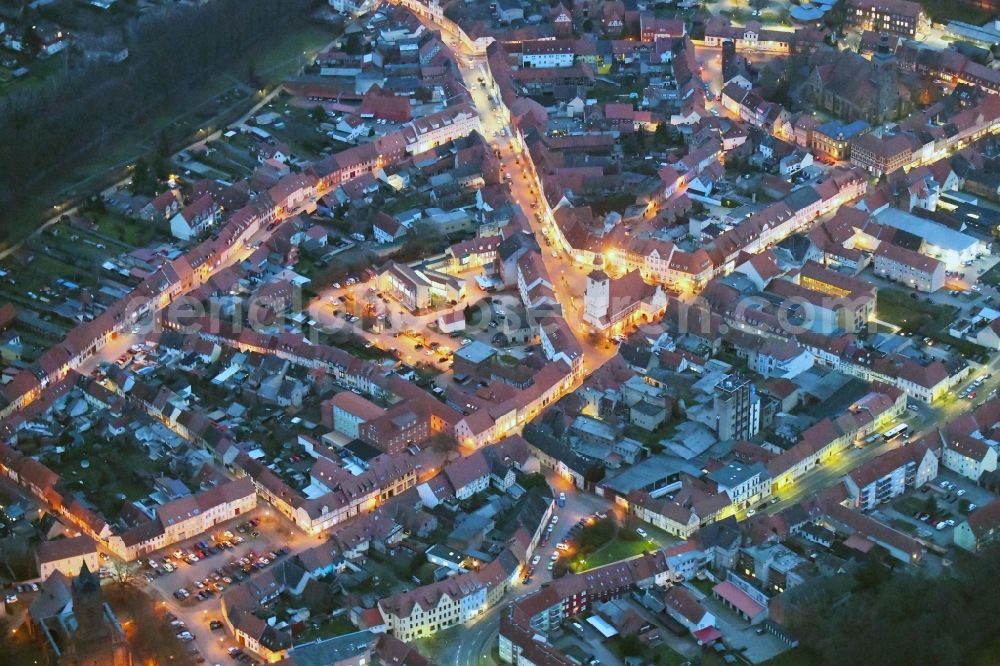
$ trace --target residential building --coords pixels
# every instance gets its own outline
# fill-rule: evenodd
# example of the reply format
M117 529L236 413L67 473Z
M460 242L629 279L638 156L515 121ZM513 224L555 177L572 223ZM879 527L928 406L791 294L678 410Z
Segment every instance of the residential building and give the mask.
M994 544L1000 537L1000 499L995 499L989 503L976 509L954 528L953 540L956 545L970 552L975 552Z
M360 427L367 422L372 421L384 415L386 410L363 397L351 391L341 391L332 398L323 402L321 406L322 421L324 425L352 439L360 438Z
M100 567L97 544L94 540L87 536L83 535L75 537L65 537L40 543L35 552L36 562L41 580L47 580L54 572L59 571L68 578L74 578L79 576L84 566L91 571L97 571Z
M196 494L181 498L156 507L155 518L125 532L111 536L107 542L108 547L118 556L130 561L148 553L201 534L224 522L245 514L257 506L257 494L250 479L243 478L237 480L225 482Z
M664 596L664 612L687 629L692 635L697 636L706 629L715 628L715 616L705 609L692 593L682 586L672 586Z
M521 49L521 66L531 68L561 68L570 67L574 64L575 56L574 40L564 39L557 39L553 40L537 40L523 43Z
M716 429L720 440L731 440L736 439L747 440L752 438L760 431L760 399L753 384L747 378L736 375L728 375L716 386L713 404L713 411L716 423Z
M884 137L871 132L856 136L850 140L850 158L851 164L864 169L876 177L895 172L912 162L914 150L914 142L910 136L899 133Z
M749 465L733 462L708 473L707 480L714 485L715 493L728 495L732 504L739 510L753 508L771 495L771 475L762 463L756 463Z
M946 264L940 260L888 242L881 242L873 254L873 269L876 274L887 279L903 284L918 291L935 292L944 287L946 275Z
M944 467L974 481L978 481L984 472L992 472L996 470L998 457L996 449L984 441L973 436L961 433L942 432L943 451L941 461Z
M849 495L855 503L856 507L862 510L870 510L904 493L909 489L921 486L937 477L938 469L938 458L927 442L922 441L895 449L864 463L847 474L843 479Z
M174 237L186 241L202 235L220 221L222 212L210 194L204 194L199 198L183 208L170 219L170 230Z

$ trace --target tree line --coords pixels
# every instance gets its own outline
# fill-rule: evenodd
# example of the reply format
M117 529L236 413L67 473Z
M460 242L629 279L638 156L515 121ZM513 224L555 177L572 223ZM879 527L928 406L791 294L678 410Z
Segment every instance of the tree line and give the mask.
M814 589L790 609L791 628L815 664L900 664L936 666L995 663L1000 649L1000 615L995 606L1000 594L1000 549L995 548L974 558L962 554L944 574L933 577L921 572L888 571L882 564L870 561L863 565L843 586L831 585Z
M243 53L306 15L313 0L215 0L201 7L179 6L136 18L123 29L130 57L124 63L92 62L60 75L54 75L39 86L0 97L0 210L8 211L27 202L27 197L45 180L110 146L122 133L149 125L165 107L176 108L191 100L191 89L213 71L232 63ZM0 236L9 235L9 229L0 227Z

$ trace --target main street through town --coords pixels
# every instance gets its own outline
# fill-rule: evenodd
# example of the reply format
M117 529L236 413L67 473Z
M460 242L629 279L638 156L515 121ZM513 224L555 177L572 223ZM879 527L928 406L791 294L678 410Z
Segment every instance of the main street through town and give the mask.
M485 53L477 49L467 38L456 34L456 28L449 22L437 22L424 13L417 13L422 21L451 38L448 43L455 53L461 75L480 117L483 134L499 152L503 173L510 176L509 183L512 199L523 211L540 246L542 258L564 316L582 345L587 373L595 371L616 354L615 347L604 339L592 340L583 321L583 298L588 268L575 262L559 244L558 235L552 231L554 223L552 211L542 193L541 185L530 158L515 128L511 125L509 110L505 107Z

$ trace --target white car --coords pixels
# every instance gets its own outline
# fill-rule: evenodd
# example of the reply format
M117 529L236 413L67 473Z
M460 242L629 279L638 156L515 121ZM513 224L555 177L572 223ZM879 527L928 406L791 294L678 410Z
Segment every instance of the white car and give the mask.
M551 519L551 523L554 525L558 523L559 519L559 516L557 515L553 515Z
M636 528L636 533L641 537L645 539L649 536L647 532L644 529L640 528Z
M536 554L531 560L531 564L534 566L538 565L541 559L541 556Z
M959 497L961 497L965 495L966 494L966 490L964 489L960 489L956 491L956 495Z
M752 517L756 514L756 510L752 508L747 510L746 514L748 518Z

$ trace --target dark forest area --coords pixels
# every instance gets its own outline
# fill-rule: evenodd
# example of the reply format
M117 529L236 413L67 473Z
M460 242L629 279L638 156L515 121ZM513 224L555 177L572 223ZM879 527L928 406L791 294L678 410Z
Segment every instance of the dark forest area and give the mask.
M137 18L124 28L129 57L124 63L96 62L51 78L44 85L0 98L0 212L0 239L10 235L10 221L19 206L23 206L48 178L99 153L124 132L150 125L161 109L186 104L191 88L218 68L226 66L261 40L304 20L313 0L216 0L200 7L180 6ZM164 137L150 136L150 142L166 151L168 144Z

